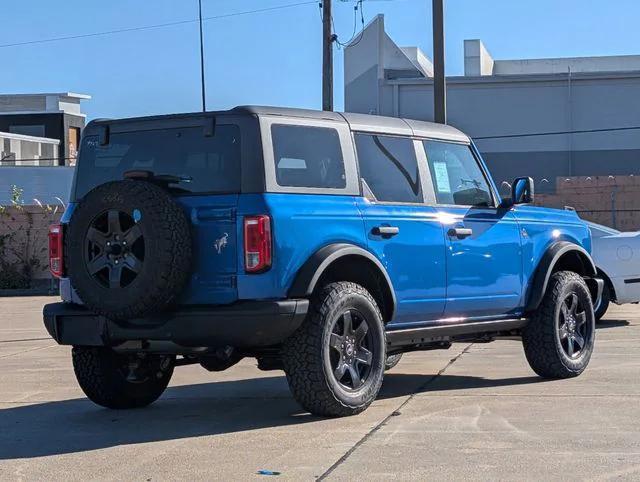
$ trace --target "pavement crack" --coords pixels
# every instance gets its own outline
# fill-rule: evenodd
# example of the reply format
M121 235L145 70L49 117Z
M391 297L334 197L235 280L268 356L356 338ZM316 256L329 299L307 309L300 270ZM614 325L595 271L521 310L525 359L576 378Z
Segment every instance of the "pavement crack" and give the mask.
M474 343L470 343L458 354L453 358L440 370L421 385L396 408L391 411L387 416L369 431L359 440L342 456L321 475L316 479L319 481L324 480L341 465L362 445L385 425L393 416L401 415L401 411L417 394L421 393L432 383L439 377L472 347Z
M28 338L20 339L4 340L0 340L0 344L7 343L23 342L38 341L44 341L51 340L51 337L44 337L40 338Z
M51 344L53 345L49 345L42 347L38 347L30 349L4 355L0 355L0 359L6 358L19 355L30 352L42 350L57 346L56 344Z

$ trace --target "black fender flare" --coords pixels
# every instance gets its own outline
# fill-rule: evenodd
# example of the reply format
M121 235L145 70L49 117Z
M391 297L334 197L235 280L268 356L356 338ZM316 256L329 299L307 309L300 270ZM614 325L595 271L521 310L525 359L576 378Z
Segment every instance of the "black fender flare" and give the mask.
M580 245L567 241L557 241L548 247L537 266L533 280L525 309L527 312L535 310L541 302L547 289L548 283L551 276L558 261L565 255L571 252L576 252L580 258L583 264L585 272L581 274L589 278L597 276L597 270L594 262L589 253Z
M393 305L390 310L392 320L397 304L396 297L392 282L386 270L380 261L370 252L360 247L351 244L343 243L336 243L325 246L314 253L308 259L299 270L289 290L288 295L291 298L298 298L311 296L320 278L326 269L335 261L346 256L359 256L373 263L378 269L386 283Z

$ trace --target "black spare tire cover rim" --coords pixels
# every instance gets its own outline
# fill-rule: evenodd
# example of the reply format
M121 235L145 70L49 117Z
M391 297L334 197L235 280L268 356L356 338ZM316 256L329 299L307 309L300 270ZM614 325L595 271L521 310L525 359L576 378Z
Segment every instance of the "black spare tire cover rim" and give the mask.
M113 289L126 287L134 281L143 269L145 249L142 230L136 219L141 220L141 210L134 208L132 214L115 209L111 209L100 213L91 222L85 238L85 247L83 251L85 258L85 266L89 275L105 287Z
M69 277L81 300L93 311L113 319L128 319L146 316L164 309L173 303L186 286L191 272L192 253L190 224L184 212L167 191L157 185L138 180L126 180L107 183L95 188L82 199L74 211L65 238L65 257Z

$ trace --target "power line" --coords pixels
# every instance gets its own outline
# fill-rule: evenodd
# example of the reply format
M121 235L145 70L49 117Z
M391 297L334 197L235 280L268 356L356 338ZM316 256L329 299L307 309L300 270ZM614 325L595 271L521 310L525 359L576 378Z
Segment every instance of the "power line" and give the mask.
M506 135L487 136L477 137L473 137L473 140L484 140L510 138L519 138L541 136L580 134L629 131L634 130L640 130L640 126L629 126L623 127L606 128L583 130L549 132L516 134ZM76 159L71 157L66 157L64 158L30 158L16 159L6 158L0 159L0 161L6 162L25 161L55 161Z
M358 44L362 39L364 32L365 28L365 24L363 6L363 0L355 0L354 11L353 31L352 35L350 39L344 42L340 41L339 37L337 35L335 40L338 45L344 48L348 46L354 46ZM357 29L358 9L360 12L360 16L362 25L359 33L356 33ZM334 33L335 33L335 24L333 24L333 16L332 21ZM357 36L358 40L354 42ZM352 44L350 43L355 42Z
M0 48L4 48L45 43L101 36L154 29L199 22L198 18L190 20L177 21L151 25L134 27L82 34L19 42L7 44L0 44ZM214 20L266 12L285 9L312 4L317 4L317 0L300 2L258 9L237 12L206 17L201 20L205 21Z
M503 139L504 138L519 138L541 136L566 135L571 134L584 134L591 133L612 132L621 131L640 130L640 126L630 126L628 127L605 128L597 129L580 130L570 131L544 132L538 133L528 133L504 135L473 137L474 140Z
M6 163L13 162L36 161L55 161L70 160L74 160L78 158L69 157L61 158L29 158L13 159L9 157L5 158L0 159L0 166L2 162Z

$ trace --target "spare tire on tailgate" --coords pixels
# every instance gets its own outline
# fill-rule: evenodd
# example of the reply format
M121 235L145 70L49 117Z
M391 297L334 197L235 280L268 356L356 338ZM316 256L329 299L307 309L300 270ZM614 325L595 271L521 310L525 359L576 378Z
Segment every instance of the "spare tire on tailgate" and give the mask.
M138 180L125 180L106 183L95 188L86 195L74 211L65 237L66 266L72 284L81 299L90 310L116 320L122 320L145 316L163 309L173 302L185 287L191 273L192 251L190 225L184 212L167 191L152 183Z

